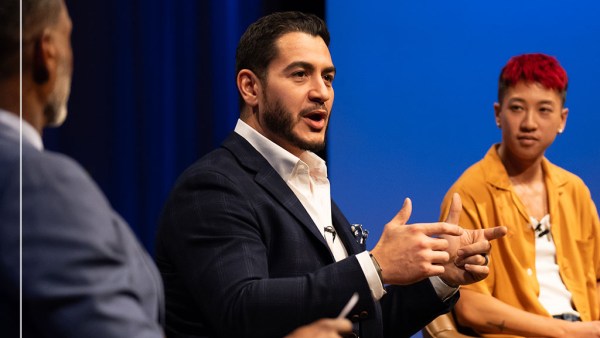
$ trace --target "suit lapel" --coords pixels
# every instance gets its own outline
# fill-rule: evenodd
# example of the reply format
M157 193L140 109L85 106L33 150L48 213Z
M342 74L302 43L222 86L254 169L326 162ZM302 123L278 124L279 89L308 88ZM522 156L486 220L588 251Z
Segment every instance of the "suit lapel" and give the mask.
M312 219L304 207L295 195L273 168L269 167L257 173L255 180L266 190L273 195L276 200L280 203L292 214L299 220L301 224L307 228L324 246L328 247L324 238L318 230Z
M349 256L354 254L358 254L366 249L364 245L361 246L353 235L350 229L351 225L339 209L332 199L332 221L337 233L339 237L342 241L347 251Z
M223 147L229 150L240 162L245 167L255 172L255 181L261 186L270 194L308 230L330 253L327 243L324 238L318 230L312 219L301 203L292 191L264 157L241 136L234 132L223 142Z

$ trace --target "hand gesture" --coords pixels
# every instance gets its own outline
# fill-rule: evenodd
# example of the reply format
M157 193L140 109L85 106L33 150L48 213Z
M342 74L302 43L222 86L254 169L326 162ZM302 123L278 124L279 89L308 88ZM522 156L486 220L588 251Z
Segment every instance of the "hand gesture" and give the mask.
M488 256L491 246L489 241L500 238L506 235L507 231L507 227L502 226L487 229L471 230L466 230L459 236L452 236L442 235L448 242L449 263L444 264L445 272L439 276L448 285L455 286L469 284L482 280L488 276L489 272L488 264L489 260ZM454 224L458 224L459 217L462 209L462 203L459 195L456 192L453 197L446 223Z
M435 238L440 235L457 236L463 235L463 229L456 224L442 223L424 223L407 225L406 223L410 217L412 210L411 200L407 198L398 214L385 226L381 237L371 253L378 262L382 270L383 282L387 284L405 285L414 283L431 276L435 276L443 274L450 257L447 251L449 244L447 238Z

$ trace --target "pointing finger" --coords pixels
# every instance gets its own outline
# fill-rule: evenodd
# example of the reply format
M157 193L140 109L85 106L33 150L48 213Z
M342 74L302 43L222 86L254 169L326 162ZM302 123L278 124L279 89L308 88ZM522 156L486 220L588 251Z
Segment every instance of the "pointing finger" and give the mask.
M417 228L426 235L430 236L441 235L447 235L458 236L462 235L464 230L459 226L455 224L443 223L428 223L414 224L415 227L419 227Z
M504 237L507 233L508 232L507 227L503 226L500 226L492 228L484 229L484 235L485 239L490 240L498 239L499 238Z

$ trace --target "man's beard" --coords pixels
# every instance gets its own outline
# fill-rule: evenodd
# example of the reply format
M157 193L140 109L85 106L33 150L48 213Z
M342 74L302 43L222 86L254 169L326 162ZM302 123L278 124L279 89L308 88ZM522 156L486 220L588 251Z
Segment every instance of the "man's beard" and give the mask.
M325 140L319 141L306 141L302 139L292 131L294 126L299 123L302 116L313 111L315 107L302 110L298 115L295 115L286 110L278 99L271 103L265 94L265 100L264 121L266 126L270 132L281 137L299 149L306 150L313 152L319 152L325 148Z
M67 104L70 93L71 81L71 77L70 73L67 69L67 65L63 64L58 71L58 77L55 89L51 94L49 98L49 101L44 111L44 115L46 119L46 126L50 126L54 127L62 125L66 118L67 114Z

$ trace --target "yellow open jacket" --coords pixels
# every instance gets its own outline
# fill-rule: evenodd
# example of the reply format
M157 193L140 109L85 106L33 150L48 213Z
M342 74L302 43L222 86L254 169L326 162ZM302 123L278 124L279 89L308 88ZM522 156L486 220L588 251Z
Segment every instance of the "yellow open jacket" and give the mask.
M483 281L463 287L496 297L509 305L540 315L551 316L538 301L539 287L536 275L535 260L535 234L531 227L527 211L513 189L511 183L494 145L489 150L483 159L466 170L450 189L443 200L441 218L445 219L448 212L453 192L459 193L462 200L463 208L459 223L463 227L469 229L481 229L504 225L508 228L508 235L493 243L490 258L490 275ZM545 157L542 163L549 202L551 233L556 246L556 256L562 279L573 298L573 302L583 321L600 320L600 314L596 283L600 275L600 223L597 211L588 188L579 177L551 163Z

